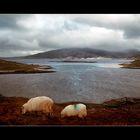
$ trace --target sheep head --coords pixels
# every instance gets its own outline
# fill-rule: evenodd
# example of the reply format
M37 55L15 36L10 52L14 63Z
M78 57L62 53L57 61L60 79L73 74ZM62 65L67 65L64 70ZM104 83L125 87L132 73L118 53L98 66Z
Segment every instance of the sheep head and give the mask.
M22 113L23 114L27 113L26 112L26 110L24 106L21 107Z

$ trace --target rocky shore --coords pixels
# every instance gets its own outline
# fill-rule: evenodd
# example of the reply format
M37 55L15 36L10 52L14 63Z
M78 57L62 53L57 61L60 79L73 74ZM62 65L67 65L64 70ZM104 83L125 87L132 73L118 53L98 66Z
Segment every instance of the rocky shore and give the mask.
M51 117L47 117L47 115L44 119L44 114L40 112L35 112L27 113L23 115L21 112L21 106L26 102L27 102L28 98L20 97L6 97L0 96L0 125L29 125L80 125L95 125L93 126L104 125L119 125L123 126L130 125L140 125L140 99L138 98L124 98L107 101L101 104L85 103L87 107L88 114L86 118L84 119L80 119L75 117L67 118L61 118L60 114L61 110L67 105L75 102L63 103L55 103L53 110L53 116Z

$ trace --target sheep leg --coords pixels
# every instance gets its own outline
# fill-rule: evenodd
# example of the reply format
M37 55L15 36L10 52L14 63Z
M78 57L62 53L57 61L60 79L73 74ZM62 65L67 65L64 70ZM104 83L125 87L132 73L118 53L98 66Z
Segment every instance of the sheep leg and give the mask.
M52 113L48 113L47 116L50 120L53 116Z
M46 120L46 114L43 114L42 117L43 120Z

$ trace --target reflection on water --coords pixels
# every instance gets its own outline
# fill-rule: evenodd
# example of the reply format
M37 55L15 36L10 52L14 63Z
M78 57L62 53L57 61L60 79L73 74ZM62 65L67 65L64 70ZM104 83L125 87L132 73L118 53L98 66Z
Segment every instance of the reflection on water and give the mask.
M0 75L0 94L7 96L24 96L29 97L40 96L45 95L50 97L57 102L78 101L90 102L94 102L98 103L114 98L118 98L127 96L128 97L140 97L140 69L126 69L118 68L118 63L126 62L126 60L121 60L117 61L117 60L107 62L93 63L65 63L49 62L41 59L39 60L19 60L20 62L31 63L36 63L45 65L48 64L52 66L56 69L57 73L27 74L20 74Z

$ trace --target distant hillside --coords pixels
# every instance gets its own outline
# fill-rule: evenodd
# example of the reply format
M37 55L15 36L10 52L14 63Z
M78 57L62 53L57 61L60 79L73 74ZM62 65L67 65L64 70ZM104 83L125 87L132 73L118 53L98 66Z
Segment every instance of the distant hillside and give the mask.
M123 66L123 68L127 68L136 69L140 69L140 58L138 58L136 59L129 64L119 64Z
M58 58L64 58L68 57L73 58L86 58L97 57L101 57L118 58L127 58L140 57L140 51L134 50L130 50L123 52L114 52L102 50L100 50L89 48L69 48L65 49L62 49L54 50L46 52L40 53L33 55L27 56L24 58L51 58L49 59Z
M16 63L18 62L4 60L0 59L0 74L12 74L17 73L15 74L20 73L43 73L54 72L52 69L51 71L52 67L48 66L42 67L44 66L30 64Z

